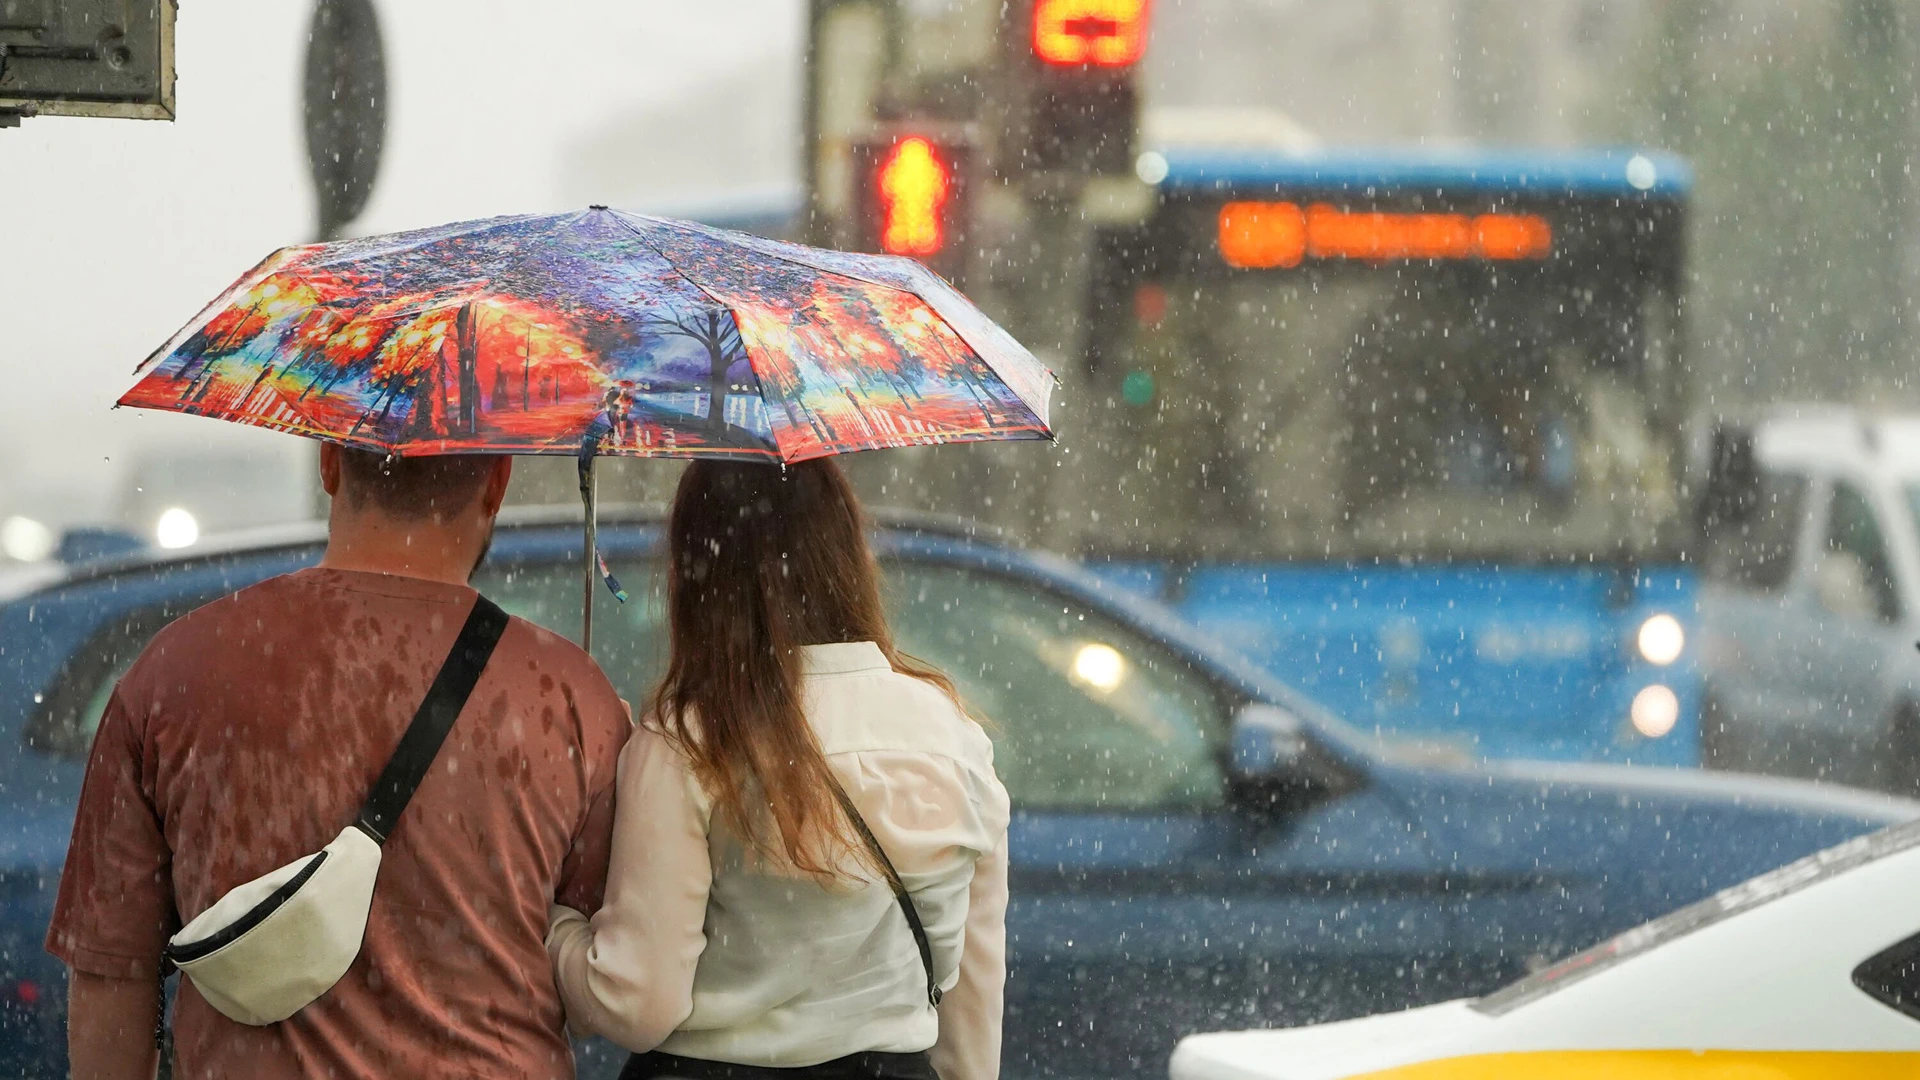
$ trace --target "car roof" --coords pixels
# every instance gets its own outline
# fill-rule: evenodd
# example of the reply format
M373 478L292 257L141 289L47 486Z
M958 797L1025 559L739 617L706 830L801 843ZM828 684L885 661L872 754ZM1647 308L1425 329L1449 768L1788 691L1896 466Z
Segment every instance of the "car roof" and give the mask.
M1770 467L1847 468L1862 472L1882 472L1898 477L1920 477L1920 413L1820 404L1774 406L1735 423L1752 429L1756 454Z
M0 564L0 605L16 598L60 582L66 578L65 567L57 562L50 560L24 564Z
M17 578L23 587L6 592L5 585L14 578L0 580L0 603L53 584L75 583L103 576L171 567L222 557L310 547L325 543L328 525L318 519L206 534L193 544L178 549L145 548L68 565L52 562L34 564ZM1005 533L997 527L956 516L907 509L868 508L868 517L881 529L1001 542ZM508 506L499 514L498 526L510 530L565 525L578 528L584 515L578 505L543 504ZM599 506L595 520L602 526L665 524L668 507L655 503L612 503Z
M1355 760L1378 759L1379 743L1162 605L1054 553L1009 545L1000 529L961 517L921 511L879 507L868 509L877 554L930 560L1034 580L1128 624L1140 633L1207 669L1221 686L1246 698L1283 705L1316 724L1338 752ZM150 549L63 568L29 592L0 596L0 603L10 603L44 591L127 575L185 569L221 560L316 549L326 540L326 524L313 521L209 535L191 546L169 551ZM491 558L502 562L546 557L570 547L577 558L582 512L578 505L511 506L501 513ZM613 504L600 507L597 516L604 546L638 535L644 547L656 543L666 520L666 507L656 504Z

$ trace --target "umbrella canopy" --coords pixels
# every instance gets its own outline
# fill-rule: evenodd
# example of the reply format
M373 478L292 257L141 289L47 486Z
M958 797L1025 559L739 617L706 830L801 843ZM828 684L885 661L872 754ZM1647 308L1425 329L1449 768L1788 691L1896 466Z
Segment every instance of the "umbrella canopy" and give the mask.
M1047 438L1051 372L944 280L909 259L833 252L597 207L577 214L504 217L277 251L220 296L137 369L138 380L117 404L219 417L397 455L480 453L703 457L790 462L867 449L951 442Z

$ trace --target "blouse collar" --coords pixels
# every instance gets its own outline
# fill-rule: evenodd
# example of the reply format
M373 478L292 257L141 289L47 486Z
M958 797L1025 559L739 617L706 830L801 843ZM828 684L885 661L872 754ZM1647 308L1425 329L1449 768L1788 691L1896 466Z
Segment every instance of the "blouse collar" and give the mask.
M885 655L876 643L871 641L859 641L801 646L803 673L809 676L892 670Z

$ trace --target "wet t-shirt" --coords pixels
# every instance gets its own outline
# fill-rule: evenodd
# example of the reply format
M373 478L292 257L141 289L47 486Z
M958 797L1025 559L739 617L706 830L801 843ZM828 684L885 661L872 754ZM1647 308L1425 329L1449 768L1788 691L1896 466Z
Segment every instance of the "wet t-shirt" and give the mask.
M229 889L323 847L350 824L449 650L477 595L466 587L378 574L312 569L273 579L201 608L163 629L117 686L95 738L47 946L76 970L107 976L154 979L167 938ZM229 1021L182 979L174 1025L176 1074L185 1077L570 1077L574 1071L544 940L550 903L597 908L603 888L617 757L630 729L623 705L600 670L571 641L514 618L421 786L386 844L362 952L341 982L287 1021L256 1028Z

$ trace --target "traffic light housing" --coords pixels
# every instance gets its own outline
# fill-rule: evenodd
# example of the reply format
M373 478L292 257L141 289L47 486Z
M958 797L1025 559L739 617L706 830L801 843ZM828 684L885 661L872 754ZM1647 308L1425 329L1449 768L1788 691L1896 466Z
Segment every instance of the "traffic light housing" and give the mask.
M1012 153L1001 155L1000 172L1010 175L1029 170L1102 175L1131 174L1136 153L1138 121L1137 71L1145 52L1150 21L1150 0L1020 0L1010 6L1006 37L1012 80L1018 88L1012 120L1017 137Z
M949 279L958 280L964 267L963 235L968 218L966 203L972 148L963 136L929 130L902 128L860 143L856 149L860 248L867 251L914 257Z
M1033 55L1043 64L1058 68L1090 67L1110 69L1131 68L1144 56L1148 18L1148 0L1034 0L1029 21Z

